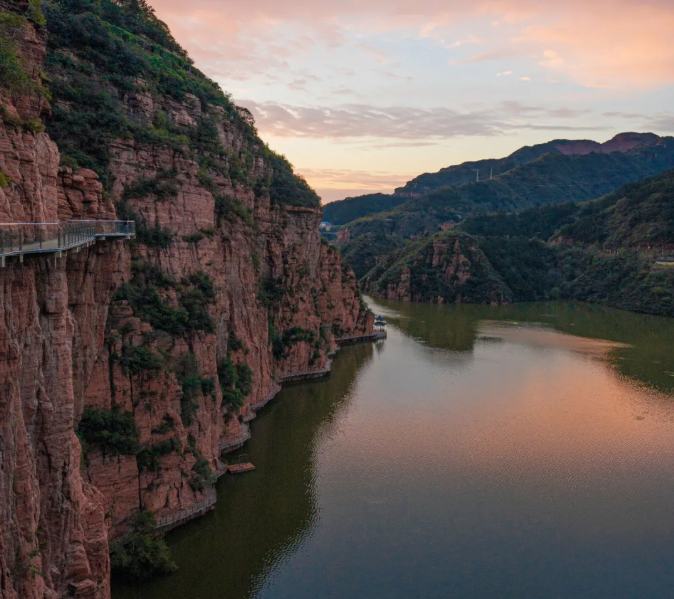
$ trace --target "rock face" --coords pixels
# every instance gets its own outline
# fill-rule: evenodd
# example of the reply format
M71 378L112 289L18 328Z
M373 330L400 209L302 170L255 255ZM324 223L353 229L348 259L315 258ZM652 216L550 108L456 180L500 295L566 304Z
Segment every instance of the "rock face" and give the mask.
M494 270L489 261L471 236L449 231L414 243L403 250L396 251L371 272L366 284L369 293L381 298L408 301L436 303L485 303L495 305L509 303L512 292Z
M255 415L251 407L272 394L283 377L325 369L337 337L371 333L374 319L361 301L352 272L342 264L338 251L320 241L320 206L273 200L268 187L276 170L259 151L261 144L220 108L188 93L181 100L135 90L123 97L124 116L141 125L162 119L194 137L207 117L219 147L208 156L177 146L184 138L149 142L127 137L108 143L109 167L103 174L90 169L62 167L58 146L35 124L51 110L39 92L0 96L4 117L0 123L0 169L8 184L0 190L1 222L54 222L72 219L115 219L117 214L134 217L141 231L138 242L105 241L63 257L27 257L22 265L12 260L0 273L0 441L2 533L0 537L0 595L8 599L70 596L106 599L110 596L109 540L126 531L140 510L153 510L160 518L190 507L204 497L220 464L220 449L247 435L245 422ZM76 432L81 417L91 413L132 413L141 449L129 455L87 441L83 450ZM45 31L26 21L19 43L26 69L37 83L45 51ZM231 172L242 163L244 173L237 178ZM0 2L0 8L14 10L16 6ZM54 105L69 106L54 96Z
M109 558L103 494L85 481L80 474L81 448L74 429L76 412L102 342L111 294L122 275L121 242L105 242L63 257L26 257L24 264L12 262L0 270L0 503L2 531L0 538L0 594L5 598L40 599L76 589L75 596L109 597ZM59 151L46 133L28 131L18 123L39 119L44 106L40 96L35 94L14 99L0 95L4 117L0 117L0 169L7 183L0 191L0 222L53 222L67 218L108 218L115 210L102 199L102 188L95 173L59 169ZM44 55L44 39L27 23L22 42L28 71L36 71Z

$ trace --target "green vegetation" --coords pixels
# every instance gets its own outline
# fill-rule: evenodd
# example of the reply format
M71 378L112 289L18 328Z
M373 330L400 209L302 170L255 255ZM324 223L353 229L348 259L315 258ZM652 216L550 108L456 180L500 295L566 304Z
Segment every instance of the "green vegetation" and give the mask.
M266 151L265 159L271 166L273 170L273 175L271 185L269 189L269 195L272 203L299 206L312 207L316 208L320 206L320 199L303 178L293 173L293 167L284 156L280 156L270 151Z
M47 24L42 8L42 0L29 0L28 5L28 18L35 24L39 26L43 26Z
M181 400L181 418L185 426L190 426L193 422L200 404L200 398L209 396L215 399L215 393L214 382L212 378L203 378L199 372L196 357L192 354L184 354L179 359L175 370L178 381L181 385L183 394Z
M215 214L219 221L222 217L231 222L235 222L237 218L241 220L247 225L252 227L254 222L252 211L245 208L242 202L223 195L215 195Z
M440 226L452 226L470 216L501 211L512 212L554 204L589 201L615 191L623 185L657 174L674 167L674 138L662 138L656 146L640 147L625 153L599 154L569 156L557 153L546 154L530 162L515 166L494 179L451 187L444 187L419 196L412 197L390 210L347 223L353 238L366 233L378 233L408 238L439 231Z
M608 249L629 248L668 245L674 243L674 169L650 179L627 186L603 201L599 207L604 209L580 218L560 229L559 236L577 243L599 245Z
M11 94L22 95L41 91L40 86L35 82L27 71L25 61L20 55L18 41L26 28L26 17L10 12L0 12L0 87ZM30 8L32 13L35 3L31 1ZM34 15L39 18L39 14Z
M126 536L111 544L111 563L113 574L133 580L146 580L159 575L167 575L176 570L177 566L172 562L167 544L162 538L155 537L155 528L156 524L154 516L151 512L144 511L137 516L131 534Z
M209 333L215 333L215 327L207 308L215 303L215 291L210 277L204 273L199 271L181 279L181 285L179 288L179 301L181 306L185 311L187 315L187 321L186 328L187 332L202 331Z
M228 177L234 185L244 185L258 194L269 193L273 203L318 207L319 199L302 178L293 174L292 167L283 157L274 153L259 140L250 112L233 104L229 95L194 67L192 62L145 0L48 0L45 5L50 32L46 65L52 93L55 101L48 131L58 144L65 162L96 170L105 186L109 185L110 145L116 139L132 139L141 144L159 145L198 159L201 167L198 180L216 195L217 191L213 175ZM138 114L128 115L125 98L146 94L157 100L156 105L166 105L165 98L181 102L192 102L191 96L197 97L203 108L195 126L180 126L164 111L156 110L150 118L138 118ZM244 139L244 149L236 153L222 148L217 128L223 122L236 127ZM136 194L155 195L158 201L175 194L176 188L172 183L157 181L142 181L137 184ZM256 156L272 167L269 179L255 180L252 175ZM166 240L154 235L144 237L139 229L138 241L153 243Z
M136 262L136 266L132 268L133 278L119 288L114 297L115 301L127 300L137 316L152 325L154 329L164 331L173 336L178 336L199 331L210 333L214 332L214 325L207 308L215 302L215 293L212 282L204 272L198 272L182 278L179 284L156 268ZM174 289L178 296L178 305L174 306L169 299L160 293L160 289Z
M153 179L141 179L133 184L126 187L123 194L123 200L127 200L135 198L145 198L151 195L155 197L158 202L168 198L175 197L179 190L179 184L175 178L177 174L175 170L163 172Z
M11 178L4 173L4 172L0 171L0 189L4 189L12 182Z
M179 438L174 437L154 444L149 447L144 449L137 454L137 464L140 471L150 471L155 472L160 469L160 461L161 457L174 453L182 453L182 446Z
M135 422L133 412L122 412L118 410L104 411L93 408L85 408L76 431L85 452L92 447L97 447L106 455L110 456L125 455L136 455L140 449L140 437Z
M378 193L355 197L329 203L324 207L323 216L323 220L329 222L334 225L342 225L357 219L390 210L396 206L405 202L409 199L407 196L397 195L390 195Z
M297 327L293 327L285 331L281 334L271 325L269 333L272 346L272 351L275 359L283 359L288 357L290 348L297 343L304 342L311 344L315 343L317 339L317 332Z
M125 344L122 346L121 357L114 352L111 359L120 361L123 371L127 374L137 375L145 372L153 373L163 369L164 362L163 358L150 348L145 346L133 346Z
M201 454L197 454L195 463L192 468L193 473L189 481L190 486L194 492L202 492L209 486L213 485L215 478L209 463Z
M492 288L502 289L502 301L531 301L563 298L598 303L631 311L674 316L674 270L653 268L654 258L662 252L674 249L674 171L668 171L656 177L626 186L598 200L579 205L569 204L528 210L517 214L499 213L468 218L458 228L476 234L441 233L415 242L378 258L378 264L365 277L369 291L383 295L391 286L401 287L404 272L410 271L409 293L415 301L452 301L492 303L496 296L483 292ZM461 284L453 296L446 288L459 269ZM479 251L485 262L473 260L470 253ZM464 287L472 285L471 293L466 293Z
M371 233L359 236L343 245L341 248L342 255L346 262L352 269L358 279L360 279L369 271L376 266L377 261L380 257L388 255L404 246L406 241L394 235L386 235L382 233Z
M221 359L218 364L218 377L222 394L222 404L228 406L235 411L242 407L244 400L252 391L252 370L245 362L241 362L234 364L230 358L226 357Z
M167 412L163 417L162 423L151 431L154 434L165 434L175 429L175 422L173 418Z
M261 305L270 310L276 309L280 304L286 291L286 290L283 284L283 279L270 277L260 282L260 285L257 298Z
M511 299L511 293L477 245L476 240L468 235L448 231L437 236L411 243L402 250L394 253L389 264L384 264L369 274L371 292L385 293L389 287L400 288L404 273L409 272L409 289L401 289L403 295L409 295L413 301L439 302L492 303L500 304Z

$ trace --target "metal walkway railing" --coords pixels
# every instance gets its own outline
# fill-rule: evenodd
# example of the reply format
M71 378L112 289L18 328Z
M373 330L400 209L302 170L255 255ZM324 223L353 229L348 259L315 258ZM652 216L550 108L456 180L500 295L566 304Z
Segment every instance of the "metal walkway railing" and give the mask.
M228 452L233 451L241 447L245 442L251 438L250 428L248 424L242 423L241 426L241 435L237 438L232 440L224 441L219 442L219 452L220 456L223 452Z
M212 508L216 502L217 498L217 493L215 487L207 487L204 491L204 499L198 502L169 515L157 518L156 522L155 531L164 533L188 521L196 518L204 514Z
M131 238L135 236L135 221L127 221L79 220L62 223L0 223L0 266L4 266L7 257L17 256L21 257L27 254L64 252L88 244L99 239L104 240L108 238Z

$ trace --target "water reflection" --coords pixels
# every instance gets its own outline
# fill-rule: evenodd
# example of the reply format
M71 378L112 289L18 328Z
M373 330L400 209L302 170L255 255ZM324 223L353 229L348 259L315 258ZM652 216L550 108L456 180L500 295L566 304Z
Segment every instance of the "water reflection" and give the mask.
M177 575L138 585L116 583L113 587L114 598L142 599L160 598L241 599L254 596L268 575L280 566L310 535L320 516L316 501L316 450L330 438L347 412L353 399L351 391L360 372L372 357L372 344L355 346L339 355L329 378L313 383L286 386L277 397L252 423L253 437L243 450L256 467L256 471L239 477L225 476L218 483L218 501L215 511L169 534L168 541L179 568Z
M674 393L674 319L630 313L600 306L573 302L546 302L496 307L467 305L434 305L368 300L404 333L433 347L459 352L473 352L476 343L485 342L484 334L479 331L485 321L498 321L530 327L536 323L573 336L610 341L616 343L609 355L612 365L623 375L667 393Z
M115 588L115 598L158 598L307 599L633 599L669 597L674 586L674 413L671 344L674 321L575 304L557 303L506 307L434 306L378 302L374 308L390 321L389 338L382 344L353 346L341 351L329 379L288 388L254 423L254 437L246 451L259 469L247 476L225 478L217 511L169 537L182 570L170 578L145 587Z

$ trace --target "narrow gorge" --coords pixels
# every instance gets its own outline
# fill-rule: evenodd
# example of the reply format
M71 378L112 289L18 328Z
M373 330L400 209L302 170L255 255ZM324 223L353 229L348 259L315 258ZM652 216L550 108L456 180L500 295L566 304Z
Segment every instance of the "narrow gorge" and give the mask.
M3 531L0 541L0 594L6 598L54 599L67 596L107 599L110 595L110 543L128 533L141 510L153 513L158 521L204 503L219 471L221 450L245 438L254 409L273 396L283 378L325 371L340 339L370 334L374 319L360 298L354 274L343 264L338 251L319 239L320 200L283 157L274 154L258 137L251 116L198 71L145 2L63 0L41 3L0 1L2 77L0 140L0 217L3 223L48 223L82 220L134 219L138 238L129 242L106 240L62 256L48 255L9 259L0 272L0 378Z

